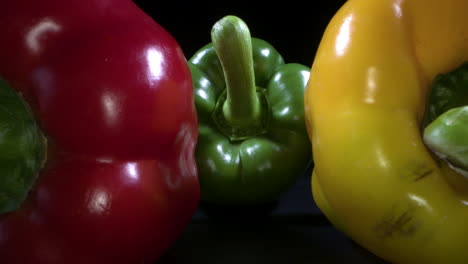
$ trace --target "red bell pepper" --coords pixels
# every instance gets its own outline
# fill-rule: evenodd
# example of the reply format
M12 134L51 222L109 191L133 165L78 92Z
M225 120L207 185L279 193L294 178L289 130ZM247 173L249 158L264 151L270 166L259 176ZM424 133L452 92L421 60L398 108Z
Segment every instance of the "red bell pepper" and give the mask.
M8 82L28 103L47 141L47 160L27 198L17 210L0 216L0 263L37 264L151 263L165 252L183 231L198 206L199 192L196 163L193 156L198 130L197 117L194 109L192 79L182 49L169 33L129 0L15 0L0 2L0 77Z

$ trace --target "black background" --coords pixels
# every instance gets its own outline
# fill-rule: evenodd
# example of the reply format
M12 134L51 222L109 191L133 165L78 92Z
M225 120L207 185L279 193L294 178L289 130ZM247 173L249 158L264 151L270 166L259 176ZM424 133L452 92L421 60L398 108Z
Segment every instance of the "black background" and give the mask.
M297 263L385 263L362 248L332 226L313 202L310 185L311 166L291 189L272 204L255 208L223 211L219 208L210 208L202 204L185 231L178 240L158 262L160 264L198 263L235 263L254 264ZM210 30L214 23L226 15L236 15L246 22L253 37L260 38L272 44L280 53L288 64L293 62L311 66L322 35L332 16L346 2L342 0L326 0L311 2L292 1L266 2L252 1L244 3L237 1L219 1L215 3L192 1L170 0L165 2L142 0L133 1L169 32L177 40L188 60L200 48L210 42Z
M272 44L282 55L286 62L298 62L310 67L322 34L334 13L344 4L345 0L325 0L312 2L291 0L287 1L281 0L277 3L260 1L220 1L213 3L204 1L174 0L166 0L162 6L160 1L152 0L133 0L157 22L172 34L180 44L188 60L200 47L210 42L210 29L216 21L227 15L236 15L246 22L253 37L260 38Z

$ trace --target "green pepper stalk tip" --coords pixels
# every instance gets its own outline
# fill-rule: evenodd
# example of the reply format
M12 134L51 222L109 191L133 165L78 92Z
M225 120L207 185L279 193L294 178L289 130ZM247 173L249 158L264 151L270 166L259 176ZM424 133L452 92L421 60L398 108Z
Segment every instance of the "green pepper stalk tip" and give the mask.
M224 119L234 127L242 127L249 126L260 121L261 115L261 107L256 89L252 50L252 42L250 32L248 26L239 18L235 16L229 15L216 22L211 31L212 42L222 67L226 83L227 97L223 107Z

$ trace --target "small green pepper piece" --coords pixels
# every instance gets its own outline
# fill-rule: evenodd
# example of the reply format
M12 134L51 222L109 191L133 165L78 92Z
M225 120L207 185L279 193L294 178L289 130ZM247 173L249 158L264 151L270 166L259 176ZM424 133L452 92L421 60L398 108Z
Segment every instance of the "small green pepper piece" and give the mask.
M218 204L237 205L251 205L271 202L287 189L305 172L311 161L311 148L305 125L303 96L305 87L309 77L310 68L296 63L286 64L278 51L265 41L251 37L247 25L237 16L225 16L214 25L211 32L212 42L203 47L189 60L195 91L195 101L199 122L199 136L195 154L198 166L202 200Z

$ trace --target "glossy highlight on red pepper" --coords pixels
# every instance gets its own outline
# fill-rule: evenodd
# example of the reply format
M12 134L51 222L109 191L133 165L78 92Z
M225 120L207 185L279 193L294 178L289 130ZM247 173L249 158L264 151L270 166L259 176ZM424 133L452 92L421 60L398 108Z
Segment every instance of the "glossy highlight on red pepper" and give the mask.
M18 210L0 216L0 263L48 263L88 264L97 263L147 263L156 260L179 236L198 206L199 190L196 165L193 154L198 132L198 126L193 100L193 89L191 75L182 50L174 38L130 0L46 0L40 1L18 0L0 2L0 78L6 80L30 106L39 126L47 139L47 161L27 199Z

